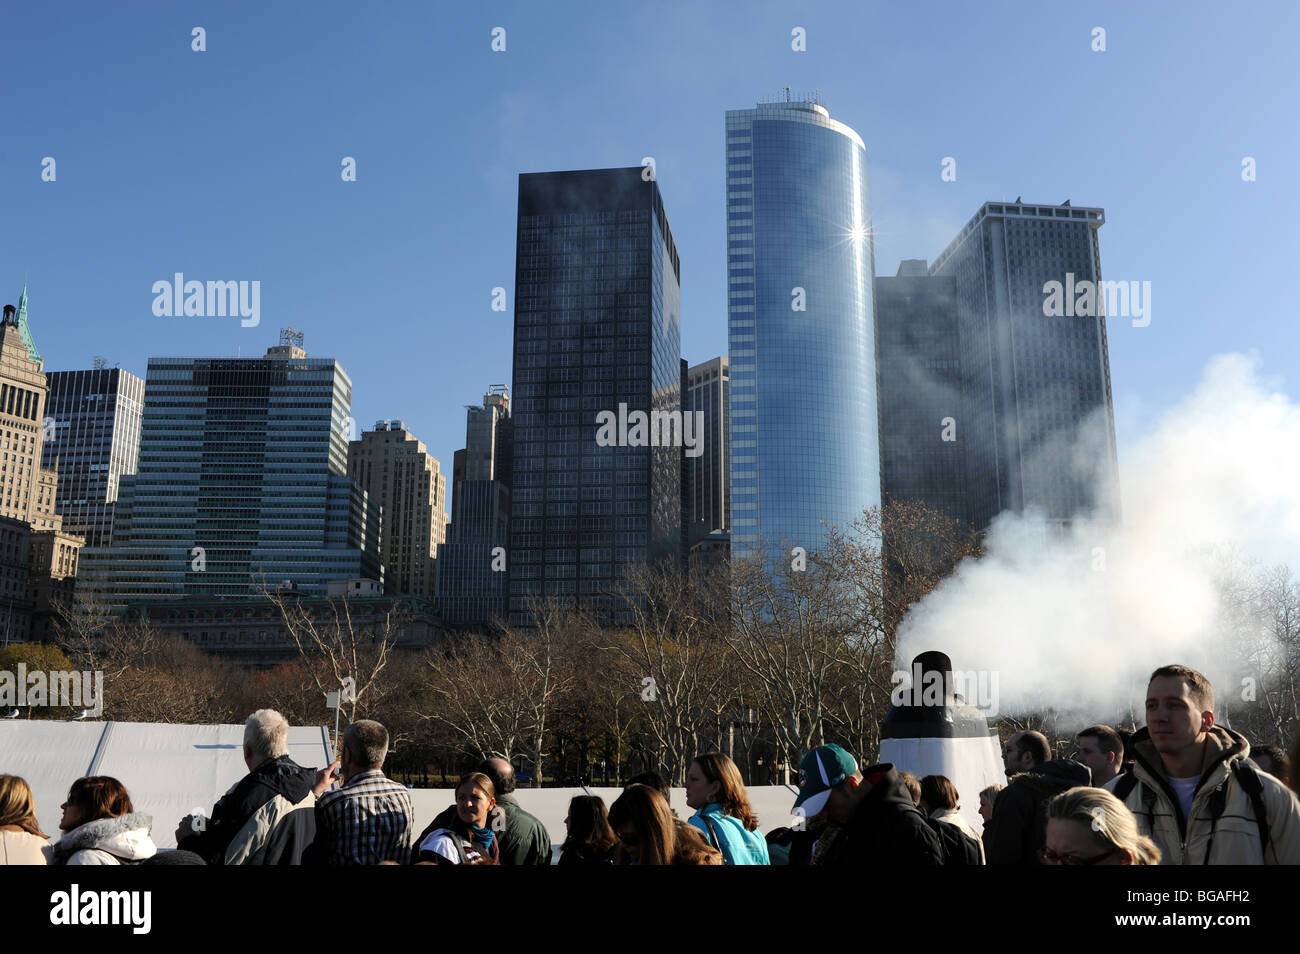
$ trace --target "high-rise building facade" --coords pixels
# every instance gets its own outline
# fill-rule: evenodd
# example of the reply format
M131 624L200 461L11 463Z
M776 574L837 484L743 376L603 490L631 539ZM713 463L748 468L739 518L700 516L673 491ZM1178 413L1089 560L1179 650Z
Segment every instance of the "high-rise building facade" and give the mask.
M438 546L444 542L446 530L446 476L441 472L439 461L428 453L426 447L399 421L377 421L374 431L367 431L349 445L349 474L382 509L381 558L388 595L433 596L436 584L435 563Z
M966 456L969 519L982 528L999 512L1037 509L1050 519L1062 522L1080 514L1118 517L1117 465L1105 316L1051 317L1044 312L1047 283L1058 282L1071 289L1101 282L1098 231L1104 222L1103 209L1017 203L985 203L930 267L931 275L954 277L961 351L964 410L956 425Z
M961 375L961 351L955 295L955 279L950 276L929 276L925 260L903 260L896 276L875 278L882 498L886 502L918 502L967 523L966 452L961 424L965 417Z
M28 322L27 293L25 287L17 307L5 305L0 325L0 456L0 515L26 522L35 530L61 530L61 518L56 514L55 501L58 478L56 469L42 467L45 413L48 390L42 358L35 345Z
M506 616L507 606L510 488L506 478L514 443L511 438L510 395L504 385L492 385L480 406L467 406L466 448L456 453L464 462L462 475L454 482L451 520L445 544L439 547L437 596L441 616L447 624L481 626Z
M521 175L519 188L513 393L515 438L511 502L509 610L512 623L527 624L529 597L575 595L596 607L618 612L611 593L628 568L638 563L681 558L681 440L674 446L634 426L638 415L680 415L680 264L659 189L650 167ZM623 426L601 429L610 414Z
M683 413L702 412L704 425L702 454L685 458L688 486L688 511L686 517L694 538L713 531L730 529L729 407L730 395L729 358L721 356L688 368L687 385L683 400Z
M32 530L29 537L30 554L27 598L32 608L30 637L34 640L47 641L55 636L54 623L60 605L69 606L73 605L80 553L85 539L63 529Z
M759 547L786 545L812 550L822 543L826 524L845 525L881 501L872 283L874 271L866 149L860 136L814 101L786 101L726 113L727 221L731 460L731 547L736 559L754 555Z
M122 369L99 367L92 369L46 373L50 391L44 420L47 437L43 445L42 466L52 469L57 461L59 474L55 505L65 531L84 537L87 547L111 546L113 512L121 476L135 473L138 461L145 386L144 380Z
M383 577L379 556L380 508L346 473L352 384L344 368L332 358L310 358L300 346L301 336L290 331L262 358L150 358L137 474L121 476L111 547L82 550L78 588L113 606L182 598L246 598L266 586L290 586L306 594L325 594L329 580Z

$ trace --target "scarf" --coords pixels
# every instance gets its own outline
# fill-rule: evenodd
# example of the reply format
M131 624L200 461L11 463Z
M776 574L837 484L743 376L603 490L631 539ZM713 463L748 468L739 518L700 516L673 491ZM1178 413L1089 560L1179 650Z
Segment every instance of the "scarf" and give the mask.
M489 853L495 839L495 832L489 827L480 828L471 824L469 828L472 843L476 845L481 846L485 853Z

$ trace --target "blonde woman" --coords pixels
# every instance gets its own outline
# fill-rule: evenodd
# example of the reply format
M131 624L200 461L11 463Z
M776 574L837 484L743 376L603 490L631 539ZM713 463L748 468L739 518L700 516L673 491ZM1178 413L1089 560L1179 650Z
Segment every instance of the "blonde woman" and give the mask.
M18 776L0 775L0 865L47 865L52 854L47 837L41 830L36 818L33 793L24 779Z
M1153 841L1139 833L1136 820L1125 804L1106 790L1093 787L1075 787L1056 796L1050 803L1045 847L1039 853L1044 864L1061 865L1158 865L1162 854Z
M991 818L994 804L999 792L1005 787L1000 784L995 784L987 787L979 792L979 807L978 812L983 820L984 824L987 825Z

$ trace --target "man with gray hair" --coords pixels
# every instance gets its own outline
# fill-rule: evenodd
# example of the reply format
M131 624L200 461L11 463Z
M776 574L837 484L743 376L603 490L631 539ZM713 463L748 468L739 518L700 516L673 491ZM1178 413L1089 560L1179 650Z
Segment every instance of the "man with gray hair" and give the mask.
M299 865L316 835L314 784L318 776L316 770L299 767L288 755L288 723L278 711L262 708L248 717L245 724L243 756L250 773L224 794L214 807L210 818L186 815L176 832L177 847L197 853L209 864Z
M316 806L317 825L319 833L318 849L325 863L333 865L374 865L383 862L406 863L409 858L414 815L411 799L406 787L387 778L381 770L389 745L388 732L381 723L371 720L360 720L351 724L344 733L342 757L342 787L322 796ZM316 784L317 793L323 792L332 778L328 771Z

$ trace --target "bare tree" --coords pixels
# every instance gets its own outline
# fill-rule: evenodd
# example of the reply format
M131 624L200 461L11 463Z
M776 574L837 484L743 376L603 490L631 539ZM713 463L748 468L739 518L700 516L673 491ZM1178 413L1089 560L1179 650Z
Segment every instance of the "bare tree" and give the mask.
M534 763L534 785L540 785L550 715L573 684L569 647L582 624L573 609L552 601L531 602L529 612L536 625L532 628L504 627L499 635L467 634L425 654L431 673L427 685L430 701L421 716L447 727L481 758L497 755L509 759L521 754Z
M221 723L234 719L234 688L240 678L234 667L202 652L187 640L161 633L145 616L118 616L93 598L83 595L72 603L57 607L54 623L56 638L78 668L103 672L104 716L113 720L176 723Z
M755 693L755 704L771 727L786 764L797 764L802 752L822 741L823 723L833 676L850 642L836 599L838 582L834 567L798 553L788 562L783 557L791 549L783 544L774 560L766 553L732 563L732 625L724 630L731 657L748 676Z
M656 743L664 773L674 784L681 784L700 737L701 715L716 712L731 699L725 677L726 642L723 635L727 622L724 576L704 581L690 578L669 562L653 566L640 565L630 570L613 595L631 621L617 630L593 631L593 640L598 649L623 662L621 673L632 678L626 690L641 701L640 720Z
M341 704L349 722L355 721L359 707L370 703L367 693L378 695L381 674L387 665L398 638L399 623L392 605L366 620L357 620L353 603L346 598L319 600L304 599L296 592L271 589L263 585L260 593L277 608L288 633L300 654L309 664L307 669L317 690L323 694L341 689L349 678L354 689ZM324 661L324 667L311 664L317 660Z

